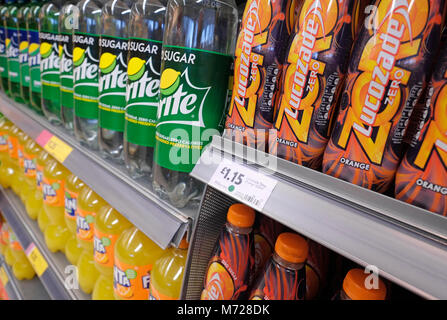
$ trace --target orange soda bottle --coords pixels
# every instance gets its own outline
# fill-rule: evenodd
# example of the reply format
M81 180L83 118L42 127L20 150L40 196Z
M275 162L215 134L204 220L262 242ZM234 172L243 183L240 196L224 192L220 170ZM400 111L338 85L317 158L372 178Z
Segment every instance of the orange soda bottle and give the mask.
M347 274L344 279L342 288L336 298L338 300L385 300L387 295L387 291L385 283L380 279L378 279L377 284L367 282L369 274L367 274L361 269L351 269Z

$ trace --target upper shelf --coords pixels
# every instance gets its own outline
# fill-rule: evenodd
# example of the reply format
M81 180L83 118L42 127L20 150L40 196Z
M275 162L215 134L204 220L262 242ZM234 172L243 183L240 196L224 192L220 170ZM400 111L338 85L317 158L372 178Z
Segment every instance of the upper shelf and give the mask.
M135 180L129 177L124 167L113 163L100 157L98 152L92 151L82 146L63 128L52 125L45 119L24 106L13 101L4 95L0 93L0 112L27 134L43 146L47 143L52 136L59 138L59 144L64 145L59 150L61 161L65 167L79 177L100 196L155 242L164 249L171 245L178 246L190 224L197 214L197 210L185 209L180 210L159 199L153 191L150 182L144 179Z
M270 217L361 265L373 265L379 268L381 275L426 298L433 299L447 299L447 219L433 213L309 169L238 144L233 144L227 139L215 137L213 141L203 154L191 175L211 186L221 190L212 178L223 158L229 160L247 175L259 174L267 181L271 178L276 185L260 211ZM234 198L232 191L226 190L225 194ZM250 206L250 202L242 201Z

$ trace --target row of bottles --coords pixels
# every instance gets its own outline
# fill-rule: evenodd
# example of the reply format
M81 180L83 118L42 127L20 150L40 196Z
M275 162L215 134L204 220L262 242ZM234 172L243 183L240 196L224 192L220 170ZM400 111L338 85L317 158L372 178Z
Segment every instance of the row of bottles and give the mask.
M11 187L23 202L30 218L36 221L43 234L48 249L52 252L62 252L71 264L77 266L79 286L86 294L92 294L93 299L113 299L136 300L159 299L179 299L188 246L184 239L178 248L170 248L163 250L108 204L78 177L70 172L36 143L7 119L3 118L0 121L0 183L5 188ZM3 241L0 247L7 261L11 265L17 278L22 279L34 276L34 272L17 240L5 223L3 240L11 242L10 251L4 250Z

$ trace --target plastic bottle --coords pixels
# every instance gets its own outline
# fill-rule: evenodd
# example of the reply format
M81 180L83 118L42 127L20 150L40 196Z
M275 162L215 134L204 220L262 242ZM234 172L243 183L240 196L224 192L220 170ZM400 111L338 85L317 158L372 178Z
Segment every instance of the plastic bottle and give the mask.
M294 233L283 233L277 238L273 255L267 263L262 274L256 280L251 291L250 300L304 300L306 292L306 269L305 265L309 250L307 241L302 237Z
M85 185L83 181L74 174L70 174L67 178L65 186L65 221L68 228L70 232L70 235L65 246L65 254L67 258L71 264L76 265L83 250L83 248L77 239L77 235L76 230L77 229L76 220L78 201L79 195Z
M18 280L26 280L24 279L30 280L35 276L35 272L33 268L25 254L23 248L17 239L15 233L10 230L9 233L9 238L11 253L14 258L14 262L12 268L14 276Z
M0 7L0 71L1 87L4 93L8 95L10 94L8 78L9 71L8 67L8 63L6 47L7 31L5 18L7 10L9 5L10 5L15 1L9 0L5 0Z
M235 300L247 298L248 290L253 280L254 258L254 237L252 228L255 221L255 213L253 209L242 204L234 204L229 208L227 216L227 222L223 228L216 244L206 272L204 290L202 291L201 300Z
M33 201L36 206L36 212L38 209L38 226L43 233L50 222L46 212L43 207L43 171L45 166L47 162L53 158L43 149L39 154L36 160L36 190Z
M41 43L40 48L41 64L42 105L42 109L45 116L52 124L61 124L60 113L60 68L59 37L59 20L60 10L64 2L63 0L53 0L44 4L40 10L39 19L39 39Z
M25 206L28 214L31 219L36 220L40 209L42 205L42 198L41 196L36 199L37 185L36 180L37 162L37 158L40 153L42 149L34 140L30 139L25 146L23 156L24 154L24 171L26 186L27 184L28 193L25 199Z
M102 7L101 26L100 55L99 104L99 124L98 139L100 152L104 158L108 158L119 163L123 162L122 152L123 148L124 116L124 112L126 104L127 68L128 44L128 36L129 21L132 4L132 0L110 0Z
M59 29L60 39L59 43L60 51L60 84L61 120L67 130L71 132L73 131L73 114L74 116L73 104L73 33L77 23L75 20L78 9L76 6L77 0L70 1L66 1L61 9L59 20Z
M94 238L94 227L96 216L102 207L106 206L106 202L87 186L85 186L80 193L78 199L78 204L76 220L77 224L77 239L83 250L83 251L79 258L77 266L78 268L78 277L80 286L83 291L89 294L91 293L100 274L95 265L93 257L94 253L94 246L93 242Z
M148 300L150 287L150 273L156 260L165 252L156 244L135 227L133 227L124 231L118 239L115 247L114 270L114 294L116 299L123 300Z
M189 244L187 243L186 239L183 239L177 248L170 248L156 261L151 272L150 291L150 300L179 300L181 292L182 285Z
M36 2L32 0L26 19L26 24L28 32L28 41L29 45L28 50L28 57L30 81L30 106L39 114L43 115L42 106L41 93L42 91L40 63L41 65L39 30L39 17L41 6L47 1Z
M14 168L11 161L9 151L9 136L11 127L13 124L9 120L3 119L0 125L0 133L1 137L0 140L0 153L1 157L0 176L0 182L3 188L7 188L11 187L11 182L12 178L15 173Z
M5 19L7 31L6 46L7 55L8 63L8 78L11 98L12 97L16 102L23 103L23 99L21 98L20 77L19 49L19 29L17 15L20 6L24 5L24 0L18 0L12 3L8 7L8 9L5 13Z
M403 154L403 141L413 109L421 94L440 42L442 20L446 2L442 0L418 1L412 2L393 0L378 0L375 2L377 19L373 18L370 28L363 27L355 43L346 81L346 85L341 101L339 114L323 158L323 172L330 175L363 187L382 193L386 192L393 180Z
M18 136L20 133L20 129L13 124L10 128L8 136L8 141L10 161L9 163L11 168L10 185L14 192L18 195L20 194L20 188L23 181L23 176L19 168L18 143Z
M226 122L226 136L232 136L234 140L259 149L265 151L268 138L268 131L273 128L274 110L280 93L281 75L286 60L287 46L290 37L293 33L295 24L295 10L303 4L296 0L262 1L249 0L246 4L237 43L235 54L236 58L234 72L234 82L232 96ZM260 21L256 25L251 21Z
M9 223L4 223L2 227L2 238L3 242L7 244L3 254L6 262L8 266L12 267L15 261L15 259L12 253L9 237L10 232L10 228L8 224Z
M43 172L43 183L42 187L43 193L43 208L50 221L50 225L47 226L44 233L47 246L51 252L59 251L64 252L66 243L69 237L70 233L65 222L65 181L69 174L68 170L64 166L54 159L50 159L45 165Z
M145 1L139 0L133 6L129 26L129 36L128 77L125 116L124 143L124 158L126 166L131 177L136 178L150 174L153 166L153 154L155 143L155 128L157 120L157 112L159 97L160 70L162 42L166 10L165 6L158 0Z
M100 273L101 274L96 283L92 295L93 300L114 300L113 277L114 253L116 241L123 231L132 227L131 223L114 209L109 204L100 209L96 218L94 230L94 257L95 265Z
M20 182L19 195L23 203L25 203L27 198L30 194L30 190L29 186L26 182L25 178L24 155L24 151L26 143L30 140L30 137L22 131L20 131L18 137L18 150L19 170Z
M97 135L98 129L98 108L99 94L98 90L99 82L99 41L101 28L100 23L102 6L107 0L83 0L77 4L79 11L79 24L78 29L75 29L73 40L74 47L73 52L74 97L74 130L76 139L82 144L92 149L98 149L98 143Z
M175 207L195 206L199 203L204 185L189 175L199 158L204 146L209 143L212 135L219 134L223 129L227 96L231 90L228 86L235 45L238 17L236 5L233 0L198 2L194 0L187 0L169 3L164 34L160 87L160 102L156 132L156 141L154 155L153 180L154 190L164 199L168 199ZM178 145L174 142L181 140L182 143ZM184 56L183 60L175 58Z
M376 284L370 283L367 278L371 274L366 273L361 269L351 269L347 274L343 282L343 286L338 295L335 299L338 300L386 300L387 294L387 289L385 283L379 278ZM367 283L372 285L372 288L368 288L365 286ZM375 284L378 287L374 287Z
M26 18L29 12L31 3L30 4L30 0L25 0L22 5L19 9L17 13L17 17L19 30L19 57L20 79L20 83L21 97L24 104L29 105L30 101L29 90L30 82L28 56L29 45L28 38L28 33L26 23ZM37 2L37 0L32 1Z

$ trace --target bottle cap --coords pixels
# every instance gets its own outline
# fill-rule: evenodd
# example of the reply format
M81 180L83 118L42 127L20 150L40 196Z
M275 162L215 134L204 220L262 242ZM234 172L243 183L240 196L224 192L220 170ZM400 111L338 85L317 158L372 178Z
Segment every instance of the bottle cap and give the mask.
M293 263L302 263L306 261L308 254L309 249L307 241L299 235L294 233L283 233L278 236L275 245L275 251L280 257L288 262Z
M253 226L255 219L255 211L251 208L243 204L235 204L231 206L230 205L227 216L227 221L233 225L237 227L244 228L248 228Z
M379 278L379 285L377 289L369 289L365 287L365 281L369 274L364 273L363 269L351 269L347 274L343 282L343 289L347 296L353 300L385 300L387 292L386 287L383 281Z

